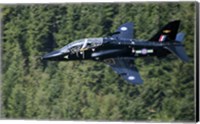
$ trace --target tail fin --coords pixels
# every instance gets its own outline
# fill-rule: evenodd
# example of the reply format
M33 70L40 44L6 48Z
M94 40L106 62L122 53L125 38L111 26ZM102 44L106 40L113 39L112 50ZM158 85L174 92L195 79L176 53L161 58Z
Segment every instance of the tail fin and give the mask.
M153 37L148 40L150 41L161 42L166 41L175 40L178 29L180 24L180 20L178 20L170 22L158 31Z
M190 61L189 60L189 58L186 53L183 45L179 45L181 46L167 46L166 49L167 49L173 53L183 61L186 62ZM181 32L177 34L176 37L176 41L179 42L183 43L184 38L185 34Z

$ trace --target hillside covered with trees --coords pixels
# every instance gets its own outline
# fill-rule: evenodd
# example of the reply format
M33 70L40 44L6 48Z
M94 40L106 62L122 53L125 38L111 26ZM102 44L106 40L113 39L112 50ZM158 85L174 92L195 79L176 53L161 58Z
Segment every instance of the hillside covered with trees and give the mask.
M169 3L151 3L104 3L54 4L2 5L1 9L2 31L2 40L1 44L2 54L2 84L1 88L2 96L2 105L1 118L16 119L34 119L89 120L100 120L149 121L195 121L194 82L194 69L195 21L195 2ZM179 30L186 33L184 44L188 55L190 58L190 63L185 63L180 60L174 55L169 55L165 58L159 59L155 57L149 58L140 58L136 59L135 64L139 71L144 81L143 85L133 85L126 82L120 77L109 67L103 63L88 61L55 62L51 61L41 61L40 57L47 53L60 48L69 43L75 40L88 37L104 37L116 30L118 26L126 22L134 22L135 36L136 39L150 39L159 29L170 21L178 19L182 20Z

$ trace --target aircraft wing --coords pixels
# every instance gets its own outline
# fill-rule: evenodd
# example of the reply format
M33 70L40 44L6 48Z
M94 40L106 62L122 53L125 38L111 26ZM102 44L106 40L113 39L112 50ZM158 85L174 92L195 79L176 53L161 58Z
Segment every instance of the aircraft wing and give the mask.
M134 27L133 29L134 24L132 22L129 22L125 23L118 27L118 28L114 34L113 36L112 34L112 37L117 38L121 38L121 39L125 38L129 39L133 39Z
M105 61L105 63L106 63L111 66L113 70L127 81L130 83L135 84L142 84L143 82L137 69L133 64L134 64L133 58L127 58L123 57L125 58L113 58Z

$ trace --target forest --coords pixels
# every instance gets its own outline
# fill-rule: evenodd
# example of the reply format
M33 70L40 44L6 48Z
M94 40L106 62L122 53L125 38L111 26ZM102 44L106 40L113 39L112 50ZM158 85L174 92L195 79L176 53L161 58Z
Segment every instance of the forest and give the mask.
M163 2L156 3L152 2L148 3L131 2L129 3L76 3L48 4L25 4L1 5L1 21L2 25L1 60L2 81L1 86L1 118L10 119L37 119L42 120L46 119L53 120L96 120L119 121L153 121L157 122L168 121L195 121L195 96L194 92L195 84L195 47L196 2ZM187 54L190 58L190 62L184 63L173 54L161 59L156 57L138 58L134 62L145 82L141 85L133 85L126 82L104 63L91 61L71 61L67 62L41 61L40 57L47 53L60 48L69 43L81 38L94 37L105 37L116 30L118 26L126 22L134 22L134 35L136 39L149 39L163 26L169 22L176 19L181 20L179 31L186 33L184 43Z

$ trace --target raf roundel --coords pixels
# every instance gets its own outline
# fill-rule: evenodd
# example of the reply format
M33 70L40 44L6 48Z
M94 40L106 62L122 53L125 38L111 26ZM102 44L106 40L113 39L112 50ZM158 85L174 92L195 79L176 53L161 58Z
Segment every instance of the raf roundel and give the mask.
M134 80L136 78L133 76L129 76L128 79L130 80Z
M121 27L122 32L123 31L126 31L127 29L127 27Z
M141 52L143 55L147 54L147 49L143 48L141 51Z

